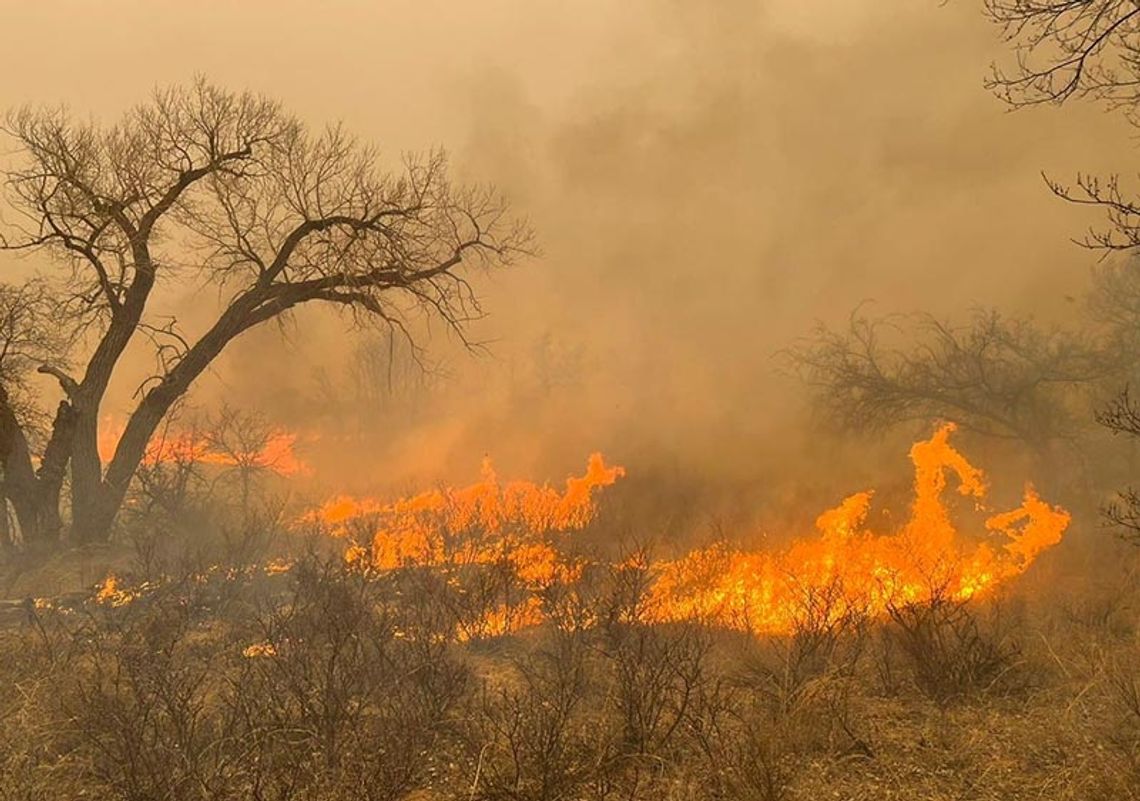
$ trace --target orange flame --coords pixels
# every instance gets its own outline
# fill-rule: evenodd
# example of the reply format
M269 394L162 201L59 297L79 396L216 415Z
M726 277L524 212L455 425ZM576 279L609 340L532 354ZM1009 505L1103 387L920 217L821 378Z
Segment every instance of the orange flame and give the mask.
M955 426L949 423L912 447L909 455L916 471L910 518L895 534L877 534L866 526L873 493L857 492L815 520L819 537L794 541L784 552L747 552L721 543L674 560L653 562L637 556L616 568L647 571L648 590L636 614L644 623L697 619L716 625L761 633L791 633L807 611L833 619L852 613L879 617L893 606L942 598L968 600L1024 572L1041 552L1059 542L1071 519L1067 511L1045 503L1029 485L1019 508L987 516L981 537L965 538L956 529L944 497L953 478L958 492L982 511L987 489L985 475L949 444ZM348 561L373 569L510 562L521 583L532 590L577 581L583 565L569 562L543 534L583 528L596 512L591 493L625 475L622 468L607 468L600 454L594 454L583 477L569 479L564 493L525 482L500 483L489 463L484 464L482 481L461 489L442 489L387 503L369 499L335 498L310 515L340 537L363 531L365 538L346 549ZM547 618L537 595L491 610L460 636L493 636L535 625Z
M299 436L292 432L278 430L271 433L259 449L246 453L227 453L217 450L206 438L190 432L169 433L164 437L155 437L148 445L142 461L147 465L181 462L227 467L243 465L267 470L285 477L308 475L312 470L294 451ZM113 457L124 428L120 421L108 418L102 421L97 445L101 460L106 464Z
M592 494L595 489L613 484L625 471L621 467L607 467L601 454L591 455L584 475L567 479L564 491L524 481L500 482L489 460L484 460L481 481L459 489L439 489L387 503L372 499L334 498L306 517L324 524L336 536L349 536L366 522L365 541L348 548L346 559L370 568L385 570L404 566L491 563L505 558L514 564L520 578L532 587L570 578L574 568L564 564L558 551L540 538L544 533L581 529L592 520L595 510Z
M855 493L816 519L817 537L795 541L782 552L748 552L721 542L674 560L652 561L639 553L613 569L644 571L647 589L632 614L645 623L691 620L758 633L793 633L807 614L831 622L849 614L880 616L899 605L938 599L969 600L1025 572L1042 551L1059 543L1070 521L1069 513L1042 500L1031 486L1026 486L1021 504L1013 510L988 514L975 537L964 537L954 525L945 496L953 480L957 492L985 512L986 477L948 442L955 426L948 423L909 450L916 476L909 520L895 533L876 533L867 526L872 492ZM481 480L463 488L441 488L394 501L337 497L302 518L350 541L344 558L361 569L386 571L411 566L440 568L459 587L458 565L494 565L506 569L517 587L459 624L455 635L462 640L498 636L541 624L556 612L546 608L544 589L577 583L586 565L559 550L556 533L582 529L595 518L595 491L615 483L625 472L594 453L583 475L568 479L563 490L524 481L502 482L485 459ZM112 606L126 606L148 588L124 588L110 573L96 592L95 602ZM291 571L292 562L282 558L261 567L269 575ZM245 656L268 656L272 652L256 643L245 650Z
M1040 552L1059 542L1071 519L1066 511L1043 502L1029 485L1020 508L989 516L984 527L1003 541L970 543L959 536L943 499L950 473L958 479L958 492L980 504L986 495L985 476L949 444L948 438L955 428L951 423L912 447L910 455L915 468L915 496L909 520L896 535L878 535L864 527L873 494L869 492L854 494L816 520L819 538L794 542L784 553L741 552L720 544L650 568L655 576L646 606L648 618L658 621L700 618L725 626L763 633L789 633L804 613L806 605L827 598L827 615L838 616L854 611L878 617L893 605L929 601L940 596L964 601L1024 572Z
M108 573L102 582L98 585L94 598L95 603L106 605L116 608L125 606L131 603L140 596L140 590L121 586L117 577L112 573Z

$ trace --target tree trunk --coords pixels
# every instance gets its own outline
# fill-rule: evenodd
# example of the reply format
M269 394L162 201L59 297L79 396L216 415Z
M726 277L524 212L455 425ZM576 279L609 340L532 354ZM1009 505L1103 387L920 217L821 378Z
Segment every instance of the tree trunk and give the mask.
M72 510L72 537L80 542L104 541L109 537L111 525L123 497L113 503L104 484L102 461L98 451L98 417L100 405L115 368L138 327L155 281L155 267L150 254L146 237L150 232L135 232L132 237L131 250L135 265L135 275L121 305L115 310L110 323L89 361L83 378L73 390L71 400L74 412L70 449ZM132 466L131 475L137 465L137 461Z
M53 426L53 435L46 449L38 473L33 467L26 437L11 405L6 391L0 386L0 460L3 466L2 495L12 503L23 542L28 545L57 541L62 531L62 522L59 512L59 502L67 461L65 449L70 438L68 430L73 422L70 407L66 402L60 404Z
M71 482L72 536L79 543L104 540L109 533L109 526L105 531L101 522L102 466L97 447L97 404L91 403L77 411L73 437L70 467Z
M249 293L236 300L157 385L148 390L131 415L104 473L97 449L98 407L114 364L138 322L136 308L118 318L90 364L83 382L73 388L68 400L60 404L38 476L32 470L26 442L9 408L10 426L5 427L6 396L0 399L0 447L12 452L12 462L24 482L5 480L5 491L15 506L22 530L36 532L36 537L58 539L62 528L59 511L64 475L71 464L72 538L81 543L107 541L135 473L159 424L173 405L234 337L265 319L251 314L265 298L261 290ZM139 310L153 280L136 280ZM299 299L287 299L278 305L285 309L295 304ZM8 428L18 434L5 439ZM9 466L5 463L5 476L9 475Z
M104 542L109 539L116 516L123 501L123 497L115 498L106 488L102 487L73 501L73 509L72 534L78 543Z
M250 295L233 304L171 370L160 382L147 391L130 417L97 490L83 493L83 497L73 497L73 508L83 515L84 535L90 540L105 540L124 501L131 481L146 452L146 448L159 425L173 404L184 395L194 381L222 351L233 338L250 327L249 312L256 304L256 295Z

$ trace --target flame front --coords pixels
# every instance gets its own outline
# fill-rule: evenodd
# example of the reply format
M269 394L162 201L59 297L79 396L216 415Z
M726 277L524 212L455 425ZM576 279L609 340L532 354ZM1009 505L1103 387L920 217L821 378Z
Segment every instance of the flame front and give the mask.
M1025 571L1041 551L1059 542L1071 519L1067 511L1043 502L1029 485L1018 509L989 516L984 527L1002 542L969 542L957 532L944 499L949 475L957 477L959 494L973 498L979 507L986 496L985 476L948 443L955 426L947 423L928 440L916 443L909 453L915 468L915 497L908 522L894 535L875 534L865 526L873 494L857 493L817 518L818 538L798 541L782 553L743 552L722 544L650 567L654 574L644 615L655 622L699 618L721 625L761 633L789 633L807 613L837 618L852 612L878 617L894 606L943 598L967 600Z
M275 430L262 443L246 452L223 452L206 438L191 432L171 432L164 436L152 438L143 456L144 465L156 465L166 463L191 463L221 467L234 467L241 466L267 470L283 477L295 477L311 474L311 469L294 451L299 435L290 431ZM102 462L108 463L113 457L125 427L122 422L113 418L104 418L101 424L97 447Z
M614 568L646 570L649 588L636 613L643 623L698 619L714 625L762 633L791 633L807 613L835 618L852 613L879 617L893 606L942 598L966 600L1024 572L1041 552L1059 542L1071 519L1068 513L1043 501L1029 485L1018 508L986 517L981 537L965 538L955 527L945 498L952 479L958 492L983 510L987 489L985 476L948 442L955 425L948 423L910 449L915 472L914 498L909 519L896 533L877 534L866 525L873 493L857 492L816 519L817 537L795 541L783 552L745 551L723 542L676 559L644 562L635 559ZM547 533L583 528L594 517L593 490L612 484L625 473L594 454L583 477L569 479L564 492L526 482L500 483L490 464L485 461L482 481L460 489L441 489L388 503L342 497L329 501L312 515L338 536L358 536L345 558L375 570L510 561L523 585L533 590L578 579L582 567L561 555ZM481 630L486 635L501 634L541 622L545 617L539 598L532 596L488 612Z
M967 601L1025 572L1041 552L1060 541L1070 521L1069 513L1042 500L1031 486L1026 486L1021 504L1013 510L988 514L973 537L963 536L955 526L945 497L953 480L957 492L985 512L986 477L949 443L954 425L948 423L910 449L916 477L909 519L894 533L875 533L867 524L873 493L855 493L816 518L817 536L798 540L782 551L746 551L723 542L676 559L653 561L639 555L608 567L615 575L628 570L645 572L645 590L631 614L645 624L697 619L712 625L765 634L792 634L808 616L821 623L851 615L879 617L895 606L944 599ZM569 478L562 490L525 481L500 481L489 461L484 461L481 480L463 488L441 488L390 502L338 496L302 518L349 542L343 555L353 566L372 572L424 566L439 571L450 586L461 587L460 569L494 567L509 575L511 588L488 600L475 619L461 621L456 635L462 639L496 636L539 625L550 617L543 590L580 581L587 563L561 551L559 534L583 529L595 518L595 492L614 483L626 473L594 453L583 475ZM108 575L95 600L115 606L131 602L139 593L123 589ZM270 575L293 569L289 560L278 560L263 567ZM248 655L267 654L253 645Z
M518 576L529 586L540 586L573 577L573 567L565 564L556 548L542 538L549 533L583 529L594 517L593 491L612 484L625 473L624 468L607 466L601 454L591 455L584 475L567 479L564 491L525 481L500 482L489 460L484 459L481 480L463 488L433 490L389 503L343 496L332 499L307 517L327 525L334 536L353 537L358 541L345 552L348 559L373 569L452 564L485 564L508 558L515 566Z

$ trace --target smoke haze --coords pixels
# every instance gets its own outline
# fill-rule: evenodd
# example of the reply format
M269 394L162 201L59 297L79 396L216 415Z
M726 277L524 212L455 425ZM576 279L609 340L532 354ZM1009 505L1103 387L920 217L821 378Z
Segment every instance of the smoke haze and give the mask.
M372 486L474 475L481 454L492 454L508 474L565 475L598 448L636 473L653 470L755 483L816 456L801 432L803 393L778 370L773 355L820 320L838 322L864 299L883 311L923 309L947 316L989 304L1062 321L1075 310L1064 296L1080 293L1092 259L1066 240L1082 232L1081 215L1050 196L1039 175L1107 171L1129 145L1123 122L1082 106L1009 114L981 85L989 63L1005 51L975 3L862 0L683 3L672 0L538 2L265 2L180 4L111 0L101 3L3 3L0 94L4 106L48 100L109 121L156 85L189 81L197 72L226 87L265 92L315 127L337 120L395 160L399 153L443 144L452 154L456 178L496 183L537 229L542 253L505 273L477 278L487 316L470 331L489 351L473 358L438 328L427 345L436 370L426 377L401 372L400 403L308 443L320 476ZM328 431L351 384L361 341L388 347L325 315L305 313L284 331L291 348L283 355L275 326L255 332L228 352L195 396L261 408L284 425ZM214 294L169 286L167 304L189 330L206 315ZM126 410L134 383L149 366L120 381L109 411Z

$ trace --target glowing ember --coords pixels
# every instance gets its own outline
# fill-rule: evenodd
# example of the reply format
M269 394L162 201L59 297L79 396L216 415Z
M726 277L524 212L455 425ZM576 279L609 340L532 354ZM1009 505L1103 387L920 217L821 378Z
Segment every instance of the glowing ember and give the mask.
M263 642L253 644L243 649L242 654L244 658L255 658L276 656L277 652L275 646L271 643Z
M266 575L278 575L286 573L292 570L295 564L293 560L280 558L270 560L264 566L264 571Z

